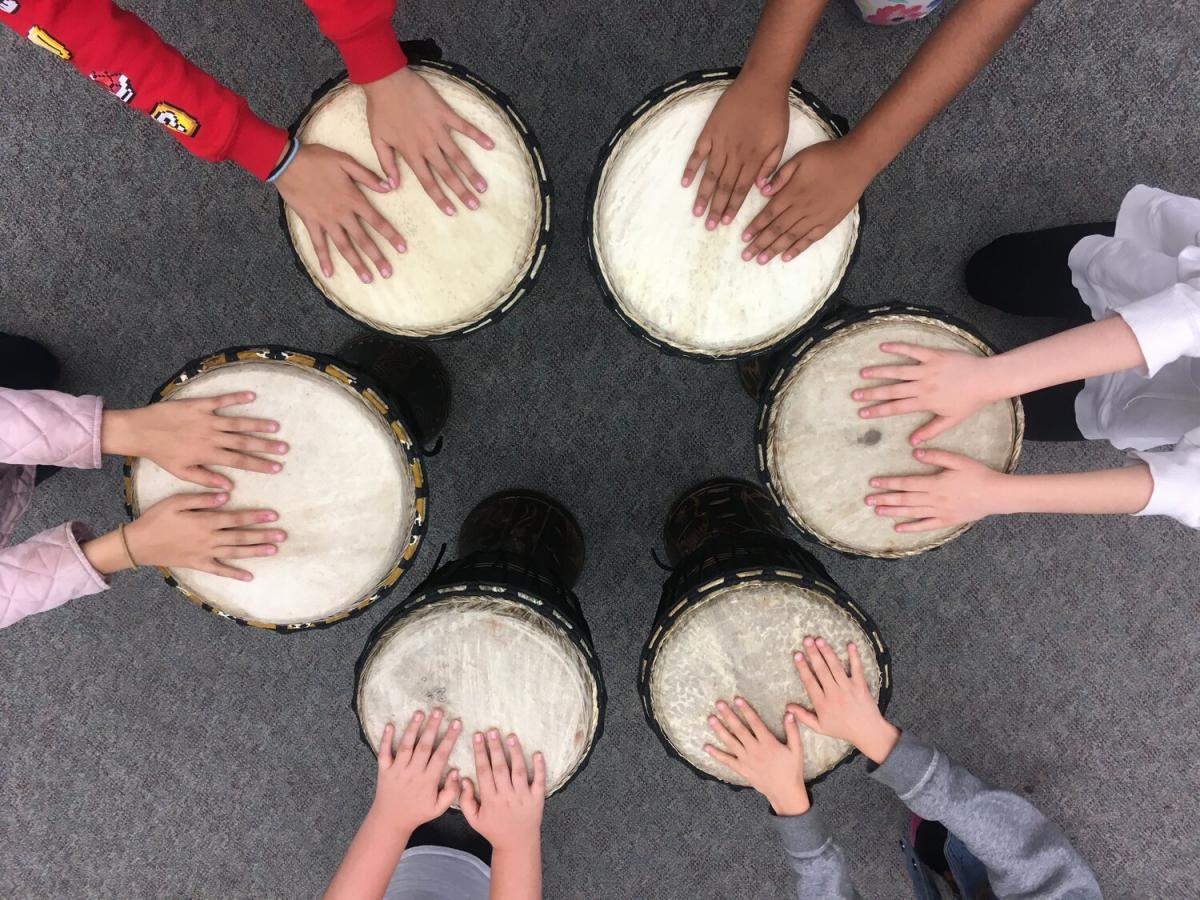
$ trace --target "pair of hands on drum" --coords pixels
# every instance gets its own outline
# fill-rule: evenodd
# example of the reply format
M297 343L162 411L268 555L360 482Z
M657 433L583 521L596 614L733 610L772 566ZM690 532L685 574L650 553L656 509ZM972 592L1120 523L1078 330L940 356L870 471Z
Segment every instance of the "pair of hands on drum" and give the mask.
M499 732L493 729L485 735L477 733L473 736L476 779L462 778L455 768L441 778L454 746L461 735L461 721L453 720L439 740L438 734L443 718L442 710L435 708L427 718L421 710L414 713L393 752L394 725L386 725L380 743L377 787L372 811L407 835L418 826L441 815L457 799L467 822L499 852L538 845L545 794L545 762L541 753L533 754L532 780L525 764L524 753L516 735L509 735L506 740L512 764L507 760Z
M741 258L765 264L778 255L787 263L825 235L853 209L875 174L847 137L804 148L779 167L788 136L789 111L787 87L782 90L760 81L744 70L718 100L695 145L684 172L682 185L688 188L704 166L692 214L706 218L705 227L711 230L733 222L752 186L770 199L740 236L746 245Z
M310 236L323 273L329 278L334 270L330 242L365 284L373 282L372 267L384 278L392 276L392 268L366 226L402 254L408 247L393 224L377 211L361 188L385 194L401 184L397 156L405 161L432 201L449 217L458 212L446 192L452 192L467 209L476 210L480 205L476 194L485 192L488 185L455 142L454 131L464 135L489 151L495 146L491 138L455 112L421 76L406 67L365 86L369 130L382 175L342 152L320 144L303 144L292 163L275 183L286 204L300 216Z
M933 413L933 418L910 434L916 460L943 469L934 475L872 478L869 485L886 492L867 496L864 501L881 516L910 519L895 526L897 532L916 532L952 527L977 520L997 511L996 500L1003 495L1009 476L968 457L935 449L924 449L919 446L962 423L987 404L1009 397L995 368L997 357L981 357L958 351L939 350L902 343L884 343L879 346L883 352L906 358L909 362L863 368L859 374L867 380L894 380L894 384L853 390L853 400L873 404L859 410L860 418L873 419L920 412Z
M228 477L206 468L214 465L270 474L279 473L284 463L266 457L283 455L290 449L285 442L261 436L278 432L277 421L219 414L221 409L253 402L255 394L243 392L202 399L170 400L131 410L105 410L102 421L100 446L105 453L145 457L180 479L218 491L180 494L164 499L148 509L124 530L131 553L138 564L195 569L241 580L251 580L251 574L222 562L228 560L273 555L287 534L274 528L258 528L279 519L273 510L222 510L234 485ZM92 543L108 540L88 553L98 571L109 574L129 565L111 534Z
M795 653L795 665L813 706L810 710L798 704L789 704L783 720L785 740L780 741L744 698L735 698L734 707L719 699L716 712L707 722L722 745L705 744L705 751L732 770L767 798L776 814L783 816L802 815L811 807L804 779L804 754L799 728L801 724L817 733L847 741L874 762L883 763L899 739L899 730L883 718L866 682L857 648L852 641L846 646L850 664L849 674L825 639L807 637L802 651Z

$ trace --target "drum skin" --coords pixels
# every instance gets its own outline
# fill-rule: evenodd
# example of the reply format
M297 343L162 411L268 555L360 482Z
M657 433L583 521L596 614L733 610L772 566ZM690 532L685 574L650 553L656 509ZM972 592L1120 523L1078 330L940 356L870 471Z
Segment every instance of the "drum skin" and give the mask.
M815 321L840 284L858 241L859 214L857 206L822 239L788 264L777 258L764 266L742 260L742 232L768 199L753 188L733 222L709 232L692 211L697 187L681 188L680 175L706 119L737 71L696 72L651 93L622 123L602 153L589 198L589 258L606 300L631 329L662 349L699 359L727 359L762 352ZM789 94L790 128L784 160L805 146L839 137L841 126L817 99L795 86Z
M866 366L907 364L910 360L878 350L882 342L899 342L989 356L993 350L963 324L936 309L894 304L840 313L806 336L779 364L764 395L758 424L757 447L760 478L789 518L809 536L831 548L848 554L888 558L906 557L933 549L963 534L970 524L926 532L900 533L893 528L898 519L882 517L864 503L873 477L932 474L940 470L915 460L908 436L932 416L921 413L863 420L857 413L865 404L853 400L850 393L859 385L887 384L891 381L865 382L858 373ZM1001 472L1014 472L1020 455L1024 417L1019 399L990 404L966 421L929 442L925 446L970 456Z
M448 191L457 213L449 217L439 210L402 159L400 187L384 193L368 192L370 202L403 235L408 249L402 254L372 232L371 236L392 267L393 275L385 280L375 271L373 281L365 285L331 245L332 276L323 275L306 228L293 210L283 207L283 220L301 268L332 306L376 330L407 337L438 338L467 334L503 316L526 294L540 271L550 236L551 190L535 137L506 98L460 66L425 59L409 67L428 81L457 112L478 126L494 140L495 148L487 151L471 140L456 134L457 143L488 183L477 210L468 210ZM379 166L367 129L365 96L360 86L339 79L320 92L296 129L299 136L346 152L375 172Z
M155 393L155 399L164 402L252 389L257 395L252 404L227 408L223 413L276 419L280 424L279 437L291 446L279 474L264 474L216 467L236 485L226 509L270 508L280 513L277 527L289 534L276 555L236 561L256 577L248 583L186 569L159 570L194 603L239 622L282 632L334 624L362 611L389 590L414 561L426 528L428 493L421 457L397 411L370 381L341 363L319 355L281 347L233 348L189 364ZM178 480L147 459L128 459L125 466L126 506L131 519L167 495L200 490L196 485Z

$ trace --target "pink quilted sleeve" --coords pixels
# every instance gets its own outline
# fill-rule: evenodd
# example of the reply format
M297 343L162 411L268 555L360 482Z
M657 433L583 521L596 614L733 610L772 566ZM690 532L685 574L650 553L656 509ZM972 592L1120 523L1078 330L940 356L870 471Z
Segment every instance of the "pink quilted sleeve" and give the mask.
M53 609L75 598L101 592L109 587L108 581L89 564L78 543L93 538L89 529L80 523L70 522L40 533L21 544L0 550L0 628L6 627L27 616Z
M103 404L101 398L94 396L76 396L48 390L17 390L0 388L0 464L31 465L55 465L74 468L98 468L101 463L101 427Z

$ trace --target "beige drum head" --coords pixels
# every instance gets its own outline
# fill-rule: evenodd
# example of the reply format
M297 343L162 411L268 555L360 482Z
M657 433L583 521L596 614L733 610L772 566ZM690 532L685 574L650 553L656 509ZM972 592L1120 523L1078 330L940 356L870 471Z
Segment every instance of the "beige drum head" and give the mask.
M385 418L358 392L320 369L297 363L261 359L229 362L196 375L177 387L163 403L241 391L255 391L254 402L221 410L225 415L270 418L280 422L278 437L290 445L281 473L265 474L215 467L235 484L225 510L273 508L280 516L274 525L289 535L273 557L236 560L233 564L254 574L253 581L243 582L193 570L173 569L168 573L190 597L228 615L259 625L301 625L340 617L372 597L383 580L398 574L416 550L418 521L424 519L424 494L417 502L418 485L398 439ZM131 510L136 516L166 496L203 489L175 478L145 458L133 462L129 485Z
M969 526L917 533L897 533L892 526L899 520L882 517L864 503L871 477L928 474L939 470L914 460L908 438L914 430L932 417L924 413L869 420L857 416L863 404L851 400L851 391L863 382L858 373L865 366L903 364L905 359L878 350L882 342L900 342L983 355L991 352L981 340L960 328L933 317L902 313L874 315L833 330L802 353L771 390L766 420L765 463L772 491L796 523L836 550L878 557L901 557L929 550L962 534ZM1019 402L1005 401L990 404L966 422L934 439L928 446L970 456L1000 471L1013 471L1019 455L1023 420ZM759 453L764 454L761 435Z
M544 172L513 115L472 82L431 65L413 64L410 68L428 81L454 110L492 137L496 146L490 151L456 133L455 141L488 183L477 210L468 210L446 189L458 211L447 217L426 194L411 169L400 159L400 188L385 194L366 191L369 201L400 231L408 246L402 255L369 228L368 232L393 267L393 277L364 284L331 245L334 274L327 278L322 274L307 231L295 211L286 208L286 220L294 248L312 280L333 304L373 328L401 336L429 337L478 327L509 308L524 293L523 282L535 273L545 249L538 237L549 221L548 198L543 194ZM298 135L304 143L321 143L347 153L377 173L380 169L368 132L365 95L362 88L347 81L330 90L316 101L299 126Z
M874 644L853 617L825 594L795 582L754 579L714 590L682 613L670 626L656 649L649 681L649 693L655 720L675 751L700 770L730 784L745 785L745 781L704 752L704 743L720 744L706 722L719 698L731 702L735 696L745 697L777 736L784 739L783 718L789 701L812 707L794 666L793 657L806 636L825 637L847 666L846 641L855 641L872 694L878 699L881 687L881 673ZM807 782L830 770L853 750L847 742L816 734L801 725L805 760L804 777Z
M446 723L461 717L464 728L448 764L466 777L476 777L471 735L493 728L518 734L529 766L534 751L542 751L546 762L548 795L562 787L582 764L592 744L599 720L599 689L583 655L556 626L521 604L501 597L459 596L427 605L399 618L372 646L358 680L357 709L364 734L377 753L384 725L394 722L398 738L414 711L439 706L446 712Z
M601 277L621 313L653 339L694 355L724 357L766 349L808 322L822 307L843 278L857 239L859 216L857 205L830 233L788 264L777 258L764 266L742 260L741 233L767 202L757 188L752 188L734 222L710 232L692 213L697 188L679 185L685 164L712 109L732 79L718 78L673 91L644 110L614 143L599 177L593 209L593 251ZM794 92L790 99L790 126L784 161L806 146L836 138L836 132Z

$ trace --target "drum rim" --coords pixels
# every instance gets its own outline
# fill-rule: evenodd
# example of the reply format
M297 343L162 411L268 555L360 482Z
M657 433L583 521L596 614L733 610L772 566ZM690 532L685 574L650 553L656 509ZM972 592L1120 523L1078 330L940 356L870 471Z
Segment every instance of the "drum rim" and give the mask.
M574 768L568 772L559 787L547 792L547 797L561 792L582 773L590 761L604 731L607 694L600 661L580 605L573 591L563 590L574 599L581 612L557 608L557 601L544 597L530 597L533 591L519 588L498 577L452 578L456 564L471 561L471 556L438 567L403 600L396 604L370 632L354 665L354 687L350 705L356 719L360 739L371 753L375 753L364 728L360 705L364 674L391 627L412 613L438 603L461 597L477 597L482 593L490 599L507 600L534 612L559 632L580 654L595 686L593 700L596 718L591 740ZM562 622L546 614L539 604L558 613Z
M282 196L278 198L278 222L284 233L293 263L329 308L372 331L395 337L427 341L452 340L462 338L506 317L531 290L542 272L551 241L551 220L553 189L539 141L531 128L517 112L508 95L490 85L464 66L438 59L410 55L410 65L440 70L461 79L479 90L499 107L513 125L532 159L537 188L540 224L537 230L528 266L509 292L482 317L471 322L448 330L429 333L395 329L356 314L331 297L304 263L297 248ZM304 110L288 129L289 137L296 137L317 104L328 94L350 82L345 69L316 87Z
M763 388L755 430L755 462L760 482L789 522L799 530L805 539L849 557L884 559L905 559L931 552L959 538L978 523L970 522L957 526L940 538L920 548L890 551L874 551L853 547L819 533L787 505L780 490L775 487L770 465L769 438L775 403L782 387L795 368L824 340L846 327L874 318L894 315L931 319L949 327L991 355L1000 351L970 324L938 307L916 305L900 302L888 302L865 307L845 306L798 338L793 345L783 349ZM1003 470L1008 475L1016 470L1022 453L1025 427L1025 415L1020 396L1010 399L1013 419L1014 439Z
M830 577L827 581L798 570L785 563L758 565L735 562L721 572L712 574L699 584L685 583L678 586L679 598L666 609L659 610L639 658L638 691L644 717L669 756L684 763L701 780L717 782L735 790L751 790L751 786L734 784L711 774L698 767L677 750L656 719L650 688L650 681L658 651L671 628L688 612L718 590L746 583L778 577L800 587L821 593L850 616L872 642L881 678L877 704L882 714L886 713L894 688L894 676L890 649L873 618ZM805 783L809 786L817 784L861 754L852 746L850 751L830 768ZM797 551L811 555L795 541L788 541ZM677 567L677 571L690 561L686 561ZM693 556L701 557L703 548Z
M408 538L389 570L367 594L341 612L299 623L271 623L229 613L211 601L183 586L166 567L154 567L168 585L177 589L192 604L240 625L280 633L293 633L328 627L359 615L392 591L401 578L415 563L428 529L430 499L427 474L421 449L413 437L413 432L395 405L371 378L332 356L274 344L260 344L225 348L189 361L153 392L149 403L164 401L180 386L205 372L243 362L275 362L311 369L354 391L365 405L382 418L411 475L414 493L413 519ZM135 457L126 456L123 463L123 507L130 522L137 518L133 471Z
M595 210L601 178L616 144L627 130L650 106L682 90L710 81L727 78L736 78L742 66L691 71L655 88L640 99L619 121L609 137L599 150L586 195L584 228L588 268L600 291L603 302L633 334L667 354L703 362L725 362L766 355L812 330L840 303L843 286L858 257L863 229L863 203L861 198L856 204L860 222L844 269L824 302L815 308L809 319L765 346L757 349L713 354L684 349L655 336L625 312L602 269L596 244L596 221ZM789 85L789 95L801 101L840 137L845 137L849 129L846 119L833 112L827 104L802 86L797 79Z

